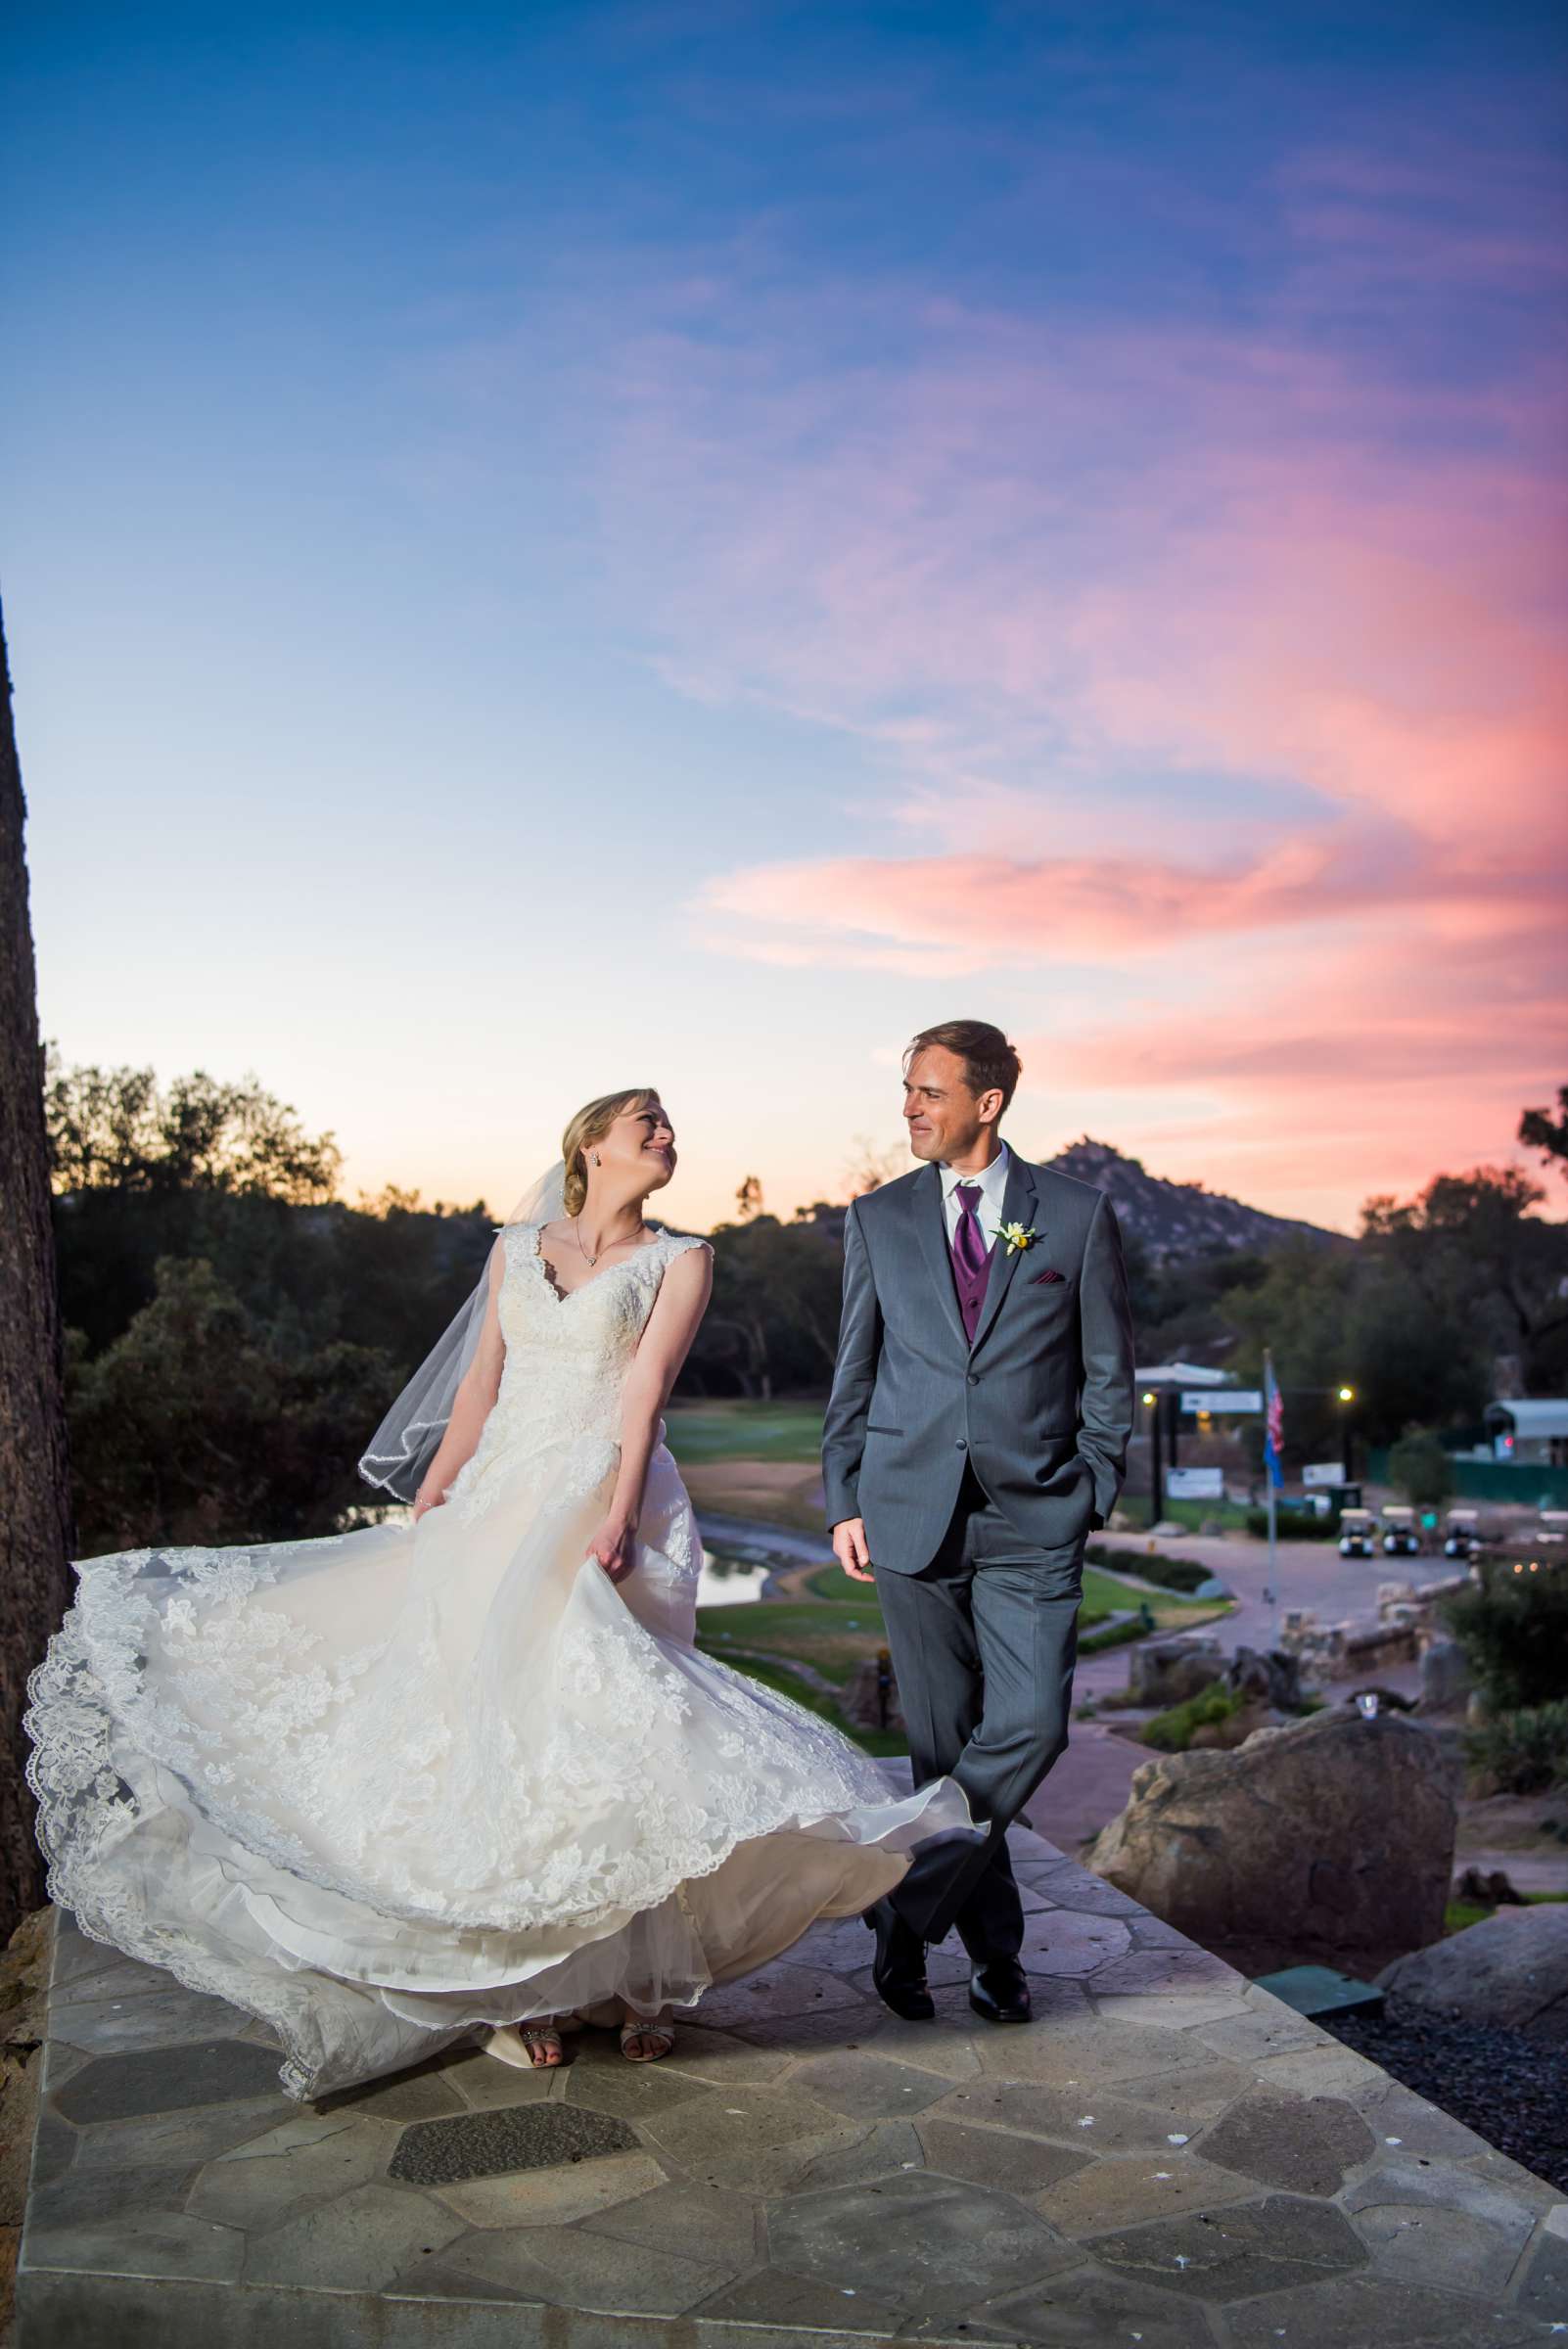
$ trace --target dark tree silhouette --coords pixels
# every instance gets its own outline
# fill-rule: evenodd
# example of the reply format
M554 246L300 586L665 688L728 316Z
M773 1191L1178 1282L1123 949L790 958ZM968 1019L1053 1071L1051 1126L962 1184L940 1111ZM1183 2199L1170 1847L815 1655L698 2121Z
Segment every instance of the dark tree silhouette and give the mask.
M1568 1180L1568 1083L1558 1088L1556 1116L1549 1107L1527 1108L1522 1115L1518 1135L1520 1141L1538 1150L1545 1164L1554 1166Z
M50 1210L49 1154L24 847L25 809L11 709L11 682L0 617L0 1944L45 1896L42 1865L32 1836L32 1806L24 1782L22 1719L26 1680L66 1609L72 1546L63 1377L63 1354Z

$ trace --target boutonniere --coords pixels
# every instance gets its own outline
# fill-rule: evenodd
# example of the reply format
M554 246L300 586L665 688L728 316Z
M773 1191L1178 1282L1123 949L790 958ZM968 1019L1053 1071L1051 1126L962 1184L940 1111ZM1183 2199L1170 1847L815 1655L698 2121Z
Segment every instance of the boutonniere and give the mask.
M1000 1225L1000 1236L1007 1241L1006 1253L1009 1258L1016 1252L1026 1252L1039 1236L1033 1226L1025 1226L1019 1221Z

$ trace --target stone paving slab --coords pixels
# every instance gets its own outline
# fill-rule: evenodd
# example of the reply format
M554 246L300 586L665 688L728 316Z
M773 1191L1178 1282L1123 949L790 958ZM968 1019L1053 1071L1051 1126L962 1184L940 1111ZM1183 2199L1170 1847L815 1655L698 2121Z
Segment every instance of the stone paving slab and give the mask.
M961 1952L938 1955L936 2023L899 2023L870 1994L867 1934L855 1921L824 1926L750 1982L715 1994L660 2066L628 2067L609 2034L583 2032L557 2074L521 2073L470 2048L310 2108L280 2096L274 2051L250 2020L57 1926L49 2038L19 2281L19 2349L858 2349L899 2341L1168 2349L1568 2349L1568 2200L1025 1829L1013 1832L1037 2017L1028 2027L990 2028L969 2012Z

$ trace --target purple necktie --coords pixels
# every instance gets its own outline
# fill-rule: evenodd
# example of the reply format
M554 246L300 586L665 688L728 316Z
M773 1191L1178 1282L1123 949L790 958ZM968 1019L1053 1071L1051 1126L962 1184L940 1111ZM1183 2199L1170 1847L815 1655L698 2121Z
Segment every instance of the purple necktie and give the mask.
M951 1247L954 1279L967 1341L972 1345L988 1284L991 1252L985 1245L976 1210L983 1194L978 1184L960 1183L954 1187L961 1211Z

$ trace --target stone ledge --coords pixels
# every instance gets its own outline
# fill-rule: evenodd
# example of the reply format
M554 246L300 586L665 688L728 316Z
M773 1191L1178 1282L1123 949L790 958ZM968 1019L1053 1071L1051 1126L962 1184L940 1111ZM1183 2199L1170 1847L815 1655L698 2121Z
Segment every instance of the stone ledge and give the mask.
M1028 1832L1014 1830L1037 2020L992 2030L969 2014L961 1958L938 1959L938 2022L905 2026L866 1995L867 1937L856 1923L830 1924L682 2027L667 2066L626 2067L609 2035L583 2032L562 2071L541 2078L465 2049L315 2109L289 2104L245 2018L168 1999L163 1977L85 1945L67 1919L55 1936L54 1999L74 2038L50 2036L18 2286L22 2349L332 2349L360 2338L390 2349L625 2349L665 2341L688 2349L863 2349L896 2341L1095 2344L1137 2332L1145 2349L1525 2349L1568 2339L1568 2200Z

